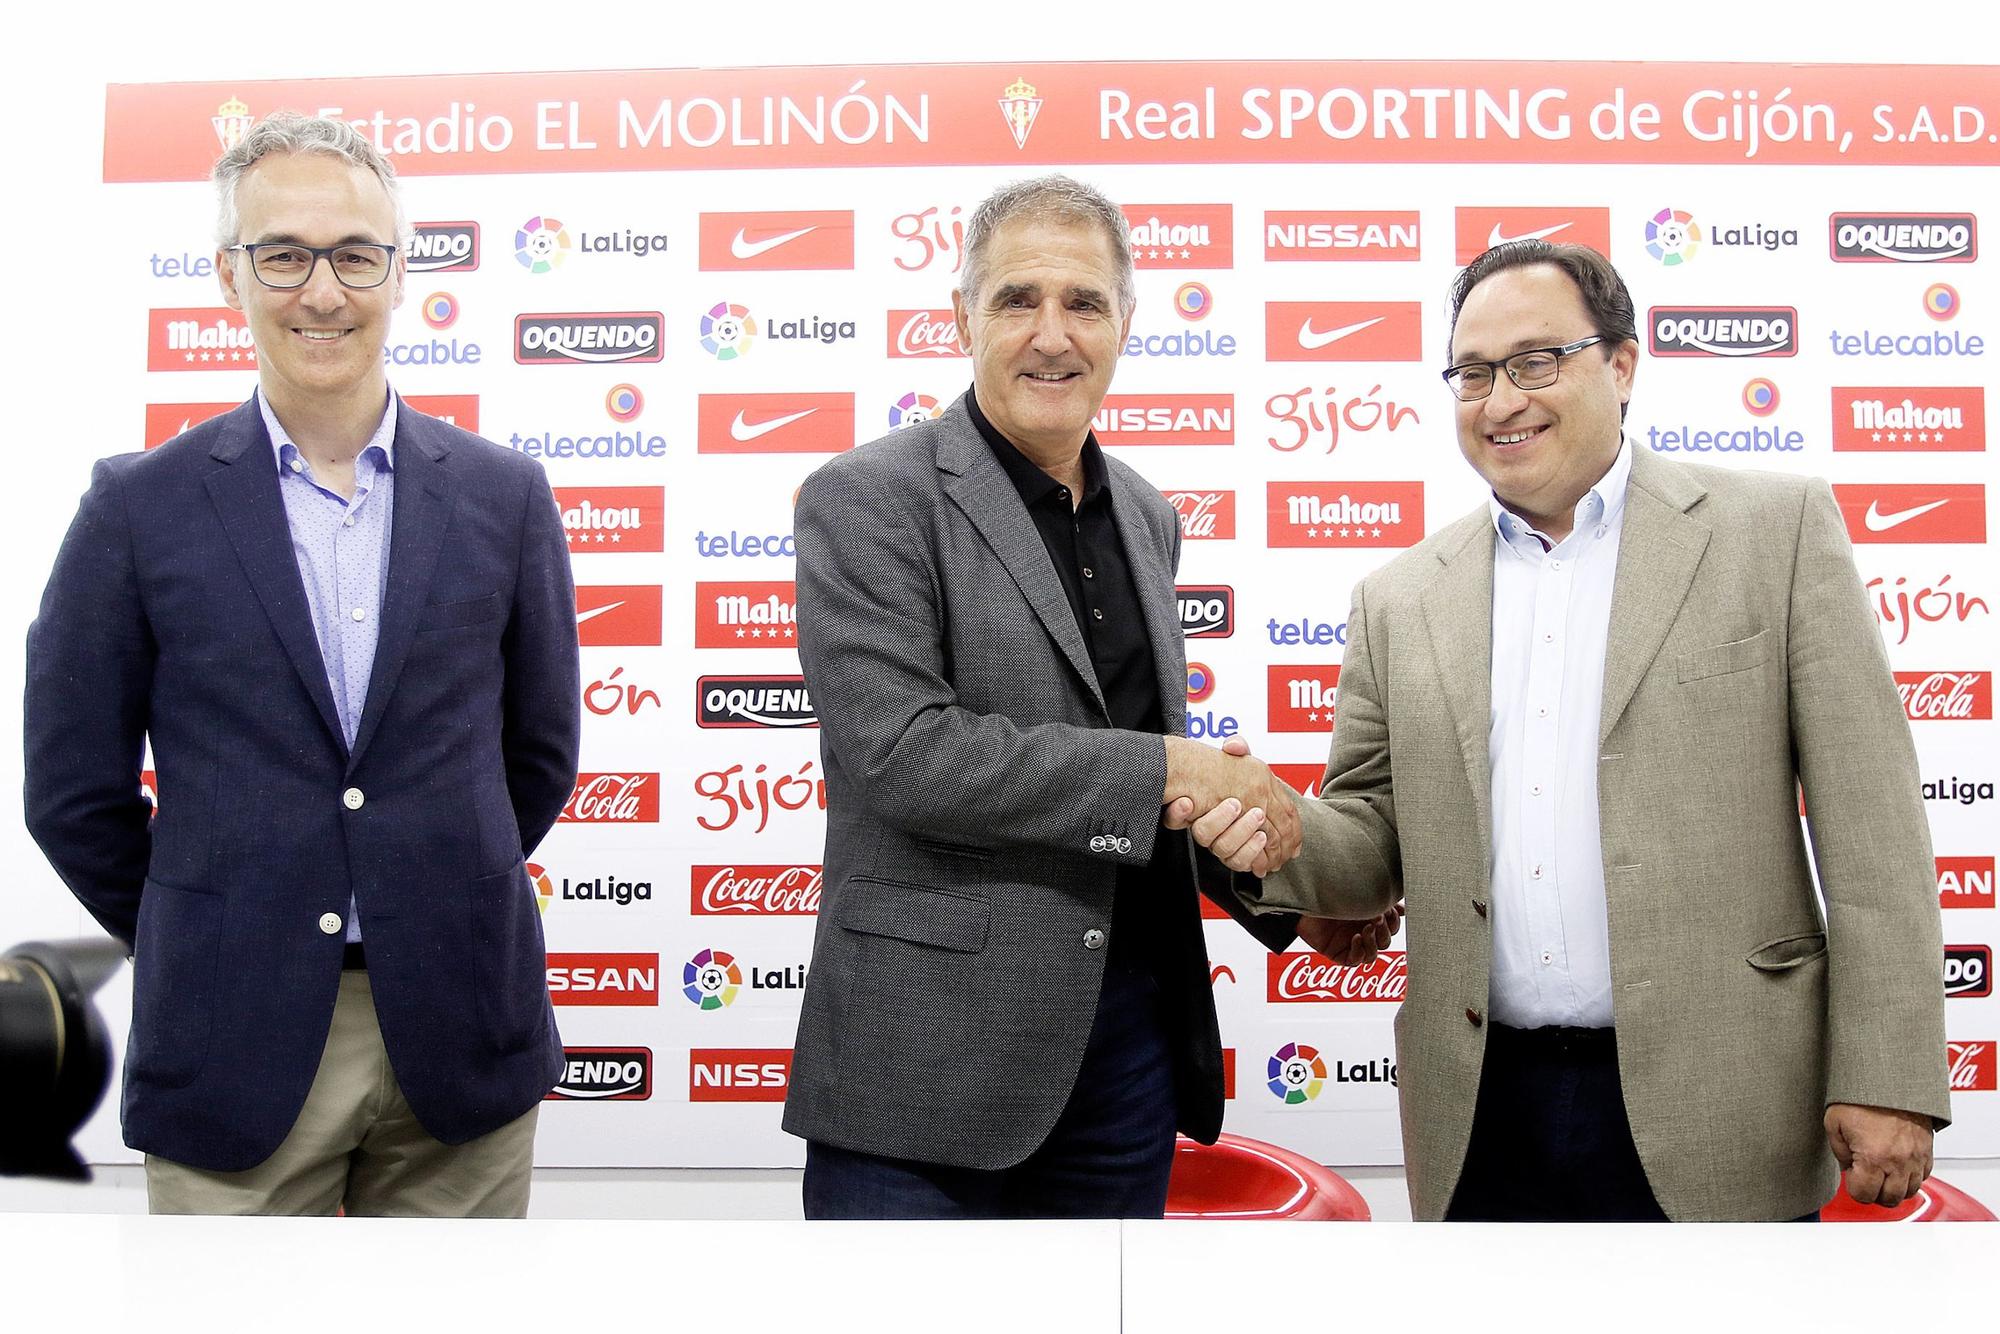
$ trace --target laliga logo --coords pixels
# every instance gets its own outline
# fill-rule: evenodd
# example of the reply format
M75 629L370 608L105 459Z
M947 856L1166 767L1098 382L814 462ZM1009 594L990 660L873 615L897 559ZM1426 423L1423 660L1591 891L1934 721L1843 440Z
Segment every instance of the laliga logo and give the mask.
M570 236L560 221L551 217L536 216L525 222L517 232L515 240L517 260L533 274L546 273L560 266L567 259L572 248Z
M1701 228L1688 212L1664 207L1645 224L1646 252L1665 266L1676 266L1689 261L1695 256L1702 238Z
M1287 1105L1299 1105L1316 1099L1322 1091L1327 1073L1325 1064L1317 1050L1309 1045L1293 1042L1285 1045L1269 1058L1267 1069L1267 1086L1275 1097Z
M1023 149L1029 134L1043 104L1034 87L1018 76L1004 91L998 103L1004 119L1018 149Z
M683 994L702 1011L711 1011L728 1006L735 1000L742 983L742 975L732 955L719 950L703 949L685 964L683 975Z
M702 316L700 330L702 347L719 361L729 361L747 354L757 330L756 322L746 307L721 301Z
M555 894L554 886L545 869L536 863L526 862L525 869L535 893L535 900L538 912L545 913Z
M891 429L899 429L931 420L940 414L941 408L939 401L933 396L912 391L906 393L889 409L888 420Z

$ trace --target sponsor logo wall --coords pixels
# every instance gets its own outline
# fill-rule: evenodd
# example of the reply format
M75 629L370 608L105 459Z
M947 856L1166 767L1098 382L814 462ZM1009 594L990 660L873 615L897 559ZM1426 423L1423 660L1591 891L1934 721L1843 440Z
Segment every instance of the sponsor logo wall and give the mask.
M1809 473L1829 480L1918 748L1944 922L1954 1112L1941 1154L2000 1154L1994 943L1996 574L1989 553L1988 362L2000 315L1977 183L2000 164L2000 75L1985 67L1215 63L684 71L113 86L107 98L105 193L134 231L126 351L108 390L131 449L154 448L243 400L257 375L248 329L213 291L208 165L258 114L295 106L349 118L395 155L417 235L387 360L408 402L539 460L554 487L577 582L585 773L523 880L539 906L568 1061L542 1117L538 1152L547 1165L789 1166L803 1150L777 1127L821 894L825 795L819 715L798 668L792 498L810 472L835 455L943 413L971 379L951 301L972 208L997 183L1061 165L1125 197L1139 307L1095 432L1176 510L1184 539L1175 590L1189 657L1187 726L1205 740L1241 733L1302 793L1317 793L1334 718L1352 584L1484 500L1454 441L1445 292L1459 265L1507 239L1577 241L1609 252L1634 290L1643 355L1626 433L1633 447L1705 465ZM1400 1162L1392 1020L1406 983L1401 941L1366 970L1296 951L1270 956L1217 911L1205 915L1231 1088L1227 1126L1336 1163Z

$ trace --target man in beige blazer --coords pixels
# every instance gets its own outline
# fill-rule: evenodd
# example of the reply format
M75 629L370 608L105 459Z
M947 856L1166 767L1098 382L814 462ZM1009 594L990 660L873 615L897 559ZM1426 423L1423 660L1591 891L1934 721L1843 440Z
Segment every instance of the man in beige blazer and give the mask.
M1254 890L1259 906L1365 919L1406 895L1409 986L1396 1026L1408 1185L1416 1218L1762 1220L1810 1217L1835 1191L1837 1158L1857 1199L1895 1204L1929 1175L1932 1129L1948 1121L1940 935L1931 850L1912 741L1830 489L1815 479L1671 463L1621 435L1638 355L1631 296L1606 259L1587 248L1532 241L1492 249L1464 270L1454 288L1450 371L1461 448L1495 498L1363 580L1354 593L1329 763L1318 802L1302 802L1304 850ZM1195 823L1195 835L1238 869L1260 869L1265 835L1226 804ZM1811 862L1798 814L1801 789L1813 839Z

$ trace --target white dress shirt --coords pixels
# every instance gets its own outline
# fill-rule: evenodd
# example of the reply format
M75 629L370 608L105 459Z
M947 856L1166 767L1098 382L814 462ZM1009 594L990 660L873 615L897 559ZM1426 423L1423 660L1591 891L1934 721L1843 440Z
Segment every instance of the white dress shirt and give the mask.
M1523 1028L1550 1026L1607 1027L1613 1023L1609 938L1598 806L1598 735L1609 626L1632 448L1627 439L1604 477L1576 504L1571 534L1555 543L1497 501L1490 502L1495 528L1489 754L1493 832L1491 887L1493 946L1489 1012L1496 1022Z

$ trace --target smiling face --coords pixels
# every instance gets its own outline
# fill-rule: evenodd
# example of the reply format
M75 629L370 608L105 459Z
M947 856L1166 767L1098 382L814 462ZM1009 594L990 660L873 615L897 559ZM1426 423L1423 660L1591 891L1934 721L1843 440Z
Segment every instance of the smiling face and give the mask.
M224 301L244 313L258 352L260 389L281 416L288 407L320 413L343 406L378 414L387 389L382 356L391 314L403 298L403 257L398 255L383 285L369 290L346 289L333 275L329 261L316 263L306 284L288 291L268 288L255 276L244 252L222 251L215 258ZM329 153L272 153L247 168L235 188L239 243L287 241L320 248L353 242L396 243L395 210L380 180L372 172Z
M1630 398L1638 352L1637 342L1627 341L1609 350L1601 343L1564 358L1555 384L1522 391L1503 373L1496 374L1492 393L1482 401L1454 403L1461 451L1506 506L1553 538L1568 535L1575 506L1615 461L1621 438L1620 406ZM1580 291L1568 276L1552 265L1537 264L1499 271L1474 286L1460 309L1451 351L1452 365L1475 360L1498 361L1523 350L1564 345L1596 332Z
M968 306L963 292L953 297L961 347L974 361L974 385L979 407L1001 434L1044 469L1074 460L1109 386L1118 355L1129 332L1130 314L1118 311L1116 270L1107 235L1091 223L1024 217L1004 224L992 234L976 309Z

